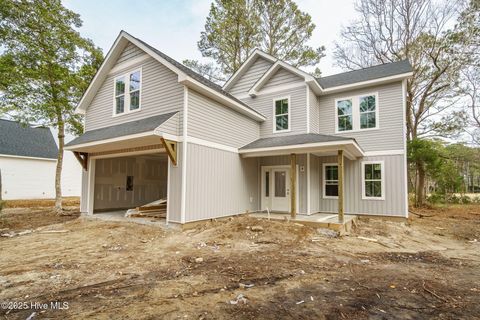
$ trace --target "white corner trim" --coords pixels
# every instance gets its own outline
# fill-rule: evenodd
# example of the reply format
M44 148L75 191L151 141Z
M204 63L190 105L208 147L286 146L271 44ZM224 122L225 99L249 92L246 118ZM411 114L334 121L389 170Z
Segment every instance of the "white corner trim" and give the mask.
M402 80L402 91L403 121L404 125L403 126L403 131L404 153L404 182L405 204L405 217L408 218L409 212L409 202L408 181L408 175L407 152L407 143L406 141L407 137L406 112L407 107L406 102L406 96L407 92L406 91L407 79Z
M33 160L50 161L55 162L58 160L56 159L48 158L34 157L24 156L12 155L4 154L0 154L0 159L1 157L12 158L16 158L29 160Z
M171 193L170 195L171 190L170 185L171 185L170 181L171 175L171 166L173 165L171 161L170 157L167 157L167 205L166 212L165 225L168 226L169 224L171 206L169 205L168 201L169 197L171 200Z
M375 151L365 152L365 157L382 156L400 155L404 155L405 153L406 152L402 149L398 149L396 150L389 150Z
M136 65L141 63L150 58L152 58L147 54L143 54L135 58L116 65L110 70L108 74L112 75L116 73L135 66Z
M88 169L87 174L88 172L87 191L87 215L93 215L94 205L94 197L95 175L95 168L96 160L92 158L89 157L88 161L88 165L87 167Z
M188 139L188 108L189 100L188 91L188 87L184 85L184 95L183 118L183 132L182 155L182 174L181 178L182 182L181 191L181 224L185 223L186 219L186 191L187 169L187 153L188 147L187 149Z
M310 90L307 84L306 86L306 115L307 129L307 133L310 133Z
M307 176L307 215L310 215L311 213L311 179L310 175L311 165L311 154L309 153L306 154L307 158L307 168L306 172Z
M291 124L292 126L291 111L292 108L291 103L291 97L289 96L283 96L281 97L274 97L273 100L273 104L272 113L273 117L272 122L273 120L272 127L272 132L275 133L281 133L290 132L292 129ZM280 100L284 100L287 99L288 101L288 129L284 130L277 130L276 127L276 116L277 118L276 111L276 102Z
M385 199L385 163L383 160L375 160L373 161L361 161L361 172L362 194L362 200L384 201ZM367 197L365 191L365 165L368 164L380 164L381 166L381 190L382 196L380 197Z

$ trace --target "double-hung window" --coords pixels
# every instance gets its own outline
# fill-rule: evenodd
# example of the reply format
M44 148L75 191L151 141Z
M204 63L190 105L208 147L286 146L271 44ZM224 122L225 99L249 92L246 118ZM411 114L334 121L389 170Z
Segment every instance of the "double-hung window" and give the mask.
M127 113L135 111L140 109L141 105L141 70L136 70L117 77L115 79L114 115L118 115Z
M338 99L335 100L336 116L336 132L353 131L359 131L369 129L374 129L378 128L378 95L374 93Z
M362 189L363 193L362 195L363 199L383 200L385 195L384 170L384 165L383 161L363 161L362 164Z
M274 121L273 125L274 129L273 131L275 132L290 131L290 98L288 97L274 100Z
M323 167L323 178L324 176L323 183L323 191L324 189L323 196L325 198L334 198L338 197L338 165L336 164L324 164Z

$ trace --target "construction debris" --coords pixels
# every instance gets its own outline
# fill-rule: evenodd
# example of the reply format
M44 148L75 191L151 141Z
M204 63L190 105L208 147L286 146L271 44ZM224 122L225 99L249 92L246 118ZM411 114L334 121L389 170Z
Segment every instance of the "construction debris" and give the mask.
M251 227L251 231L256 232L263 232L264 230L262 226L260 226L256 225L258 226L253 226Z
M133 217L156 218L165 218L166 216L167 199L161 199L146 204L142 206L127 210L124 217Z
M239 294L234 300L230 300L229 304L235 305L239 303L240 302L244 304L247 304L247 300L244 296L243 294Z

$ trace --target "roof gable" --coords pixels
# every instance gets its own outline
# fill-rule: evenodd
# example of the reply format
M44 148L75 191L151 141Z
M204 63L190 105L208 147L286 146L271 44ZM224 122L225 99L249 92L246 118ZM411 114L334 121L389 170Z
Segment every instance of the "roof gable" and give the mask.
M58 150L57 145L49 128L24 126L18 122L0 119L0 155L6 155L24 157L55 159L57 158Z
M243 74L239 75L237 79L232 84L228 90L232 94L239 96L246 95L251 87L274 63L268 60L261 56L258 56L252 60L251 66L245 68Z

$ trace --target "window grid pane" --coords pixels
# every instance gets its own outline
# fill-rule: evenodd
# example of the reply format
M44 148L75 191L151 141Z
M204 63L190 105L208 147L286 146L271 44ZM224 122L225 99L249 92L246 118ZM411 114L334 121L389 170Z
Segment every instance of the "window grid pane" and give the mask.
M345 131L352 130L353 128L352 100L347 99L349 100L343 100L337 101L338 125L338 131Z
M289 109L288 103L288 99L281 99L283 100L279 100L275 101L275 131L289 130L289 126L288 107Z
M370 96L360 97L360 129L376 128L376 96L372 95Z
M364 164L364 172L365 194L366 197L378 198L382 197L382 172L380 163L375 163L373 164Z
M337 197L338 195L338 166L336 165L327 165L329 166L325 166L325 186L324 184L325 192L325 196L330 196Z

